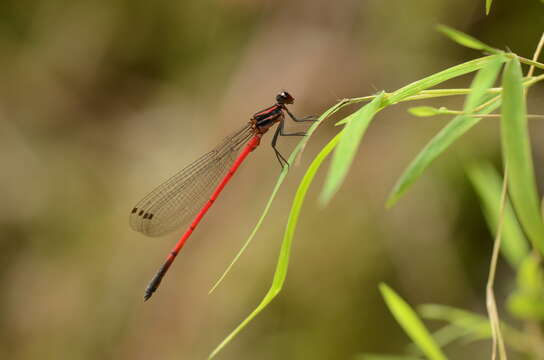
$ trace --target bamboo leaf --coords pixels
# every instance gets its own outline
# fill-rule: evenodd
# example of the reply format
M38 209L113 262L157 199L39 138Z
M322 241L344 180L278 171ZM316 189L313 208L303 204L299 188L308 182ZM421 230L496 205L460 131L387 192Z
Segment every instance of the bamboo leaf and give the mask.
M507 59L503 56L499 55L493 59L477 73L471 85L471 90L466 99L464 106L464 113L472 113L475 108L481 104L488 91L494 84L497 78L502 65Z
M387 208L393 206L403 194L422 174L428 166L454 142L480 121L480 118L467 115L458 115L449 123L436 135L431 140L408 166L395 185L386 203ZM477 74L474 79L471 88L471 92L468 96L464 106L465 112L469 113L473 112L474 108L482 102L487 91L493 84L498 75L501 65L505 58L497 55L491 59ZM490 105L478 112L478 114L488 114L498 106L498 102Z
M389 309L397 321L412 340L429 359L436 360L446 360L445 356L414 310L397 294L390 287L383 283L381 283L379 287L383 297Z
M236 335L278 295L282 288L287 274L292 242L300 213L305 197L318 169L326 158L338 143L340 139L340 132L322 149L309 166L299 186L295 195L287 223L279 256L272 284L267 293L257 307L237 326L213 351L209 357L210 359L217 355Z
M517 277L517 289L509 296L507 304L509 311L520 319L544 319L544 273L541 266L539 256L529 255L524 260L519 267Z
M327 204L341 186L350 168L357 151L362 138L368 126L379 109L383 98L383 92L369 103L365 105L351 116L350 120L341 132L341 139L334 153L331 165L320 197L320 201L322 205Z
M491 338L491 330L490 323L488 318L479 314L465 310L449 306L437 304L426 304L418 307L419 312L423 318L431 320L438 320L445 321L461 329L465 329L470 336L465 337L470 341ZM526 340L523 333L501 321L501 329L505 336L505 339L509 346L522 351L526 346Z
M502 55L491 55L489 56L483 57L460 64L431 75L407 85L395 91L384 99L384 105L398 103L406 98L417 94L424 90L437 85L448 80L476 71L484 67L498 58L502 58Z
M466 172L480 199L485 217L491 232L495 234L498 225L499 209L502 187L502 177L490 163L483 162L481 163L474 163L467 166ZM517 268L530 251L525 237L513 210L511 203L508 199L504 207L502 233L501 252L513 268Z
M418 95L420 92L437 85L446 81L478 70L484 67L498 58L504 57L500 55L491 55L469 61L452 67L431 75L407 85L389 94L385 95L382 103L383 107L407 100L407 98ZM349 117L347 117L334 125L341 125L345 124L349 121Z
M501 138L504 163L508 164L509 184L509 190L512 202L517 213L519 220L532 243L544 255L544 226L540 212L539 196L537 192L527 123L525 97L523 88L521 66L518 59L514 58L507 63L503 76L503 101L501 119Z
M490 53L498 54L503 53L502 51L494 48L484 43L479 40L464 33L447 26L443 25L437 25L437 30L441 32L455 42L463 46L471 48L477 50L486 51Z

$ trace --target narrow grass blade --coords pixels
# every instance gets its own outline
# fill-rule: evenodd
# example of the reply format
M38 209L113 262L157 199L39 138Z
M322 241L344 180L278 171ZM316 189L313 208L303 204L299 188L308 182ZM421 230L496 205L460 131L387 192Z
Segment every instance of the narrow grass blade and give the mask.
M383 107L395 104L402 101L410 100L414 100L414 97L419 95L423 91L434 86L451 79L476 71L484 67L498 58L504 57L500 55L492 55L472 60L449 68L409 84L389 94L385 94L382 102ZM349 120L349 116L335 124L335 126L346 124ZM439 90L428 90L438 92L442 96L450 90L446 89L442 90L438 89ZM458 95L458 92L450 94L453 95ZM351 100L346 103L352 102Z
M444 321L450 324L466 330L470 336L466 336L467 340L472 341L491 338L491 329L489 319L482 315L465 310L449 306L437 304L426 304L418 307L418 311L423 318L431 320L439 320ZM524 351L527 348L526 339L523 333L501 321L501 331L505 334L505 339L508 345L518 350Z
M292 241L302 206L308 190L313 180L318 169L326 158L339 142L340 138L340 132L322 149L309 166L296 192L291 209L286 227L278 261L271 287L260 303L250 315L240 323L237 328L226 337L213 351L209 357L211 359L221 351L245 326L269 304L279 293L283 286L287 273Z
M457 116L436 135L431 140L408 166L396 183L387 200L386 205L387 208L392 207L415 181L419 178L429 165L455 141L480 121L480 118L462 115ZM491 112L494 109L490 108L485 113ZM497 103L494 107L498 107Z
M509 182L509 190L513 204L519 219L532 243L544 255L544 224L542 220L536 186L527 122L525 96L522 81L521 66L518 59L514 58L507 63L503 76L503 101L501 119L501 135L503 156L504 162L508 164Z
M455 42L463 46L482 51L486 51L490 53L499 54L504 52L494 48L484 43L479 40L464 33L444 25L438 25L436 29L445 35Z
M272 204L280 188L288 173L288 167L284 167L281 172L275 185L273 190L261 215L252 231L236 255L216 282L209 291L209 295L219 286L242 255L250 244L254 238L269 211ZM341 101L324 112L312 126L308 129L307 134L297 145L291 154L288 160L289 164L293 164L296 158L302 151L304 147L318 126L326 119L332 115L345 105L345 101Z
M422 91L446 81L478 70L484 67L489 63L494 61L499 57L503 57L500 55L492 55L483 57L460 64L449 68L409 84L395 91L384 99L384 105L397 103L410 96L418 94Z
M492 0L486 0L486 4L485 5L486 9L485 12L486 10L486 15L489 15L491 6L492 4Z
M496 169L489 162L483 162L469 164L466 169L467 174L480 199L485 217L490 230L493 234L497 231L502 182L502 178ZM502 254L513 268L517 268L529 252L529 246L513 210L511 203L507 200L504 210L503 219L501 249Z
M434 107L426 106L419 106L417 107L412 107L408 109L408 112L413 115L419 117L429 117L434 116L442 114L441 113L440 109Z
M379 286L383 297L389 309L397 321L412 340L429 359L436 360L445 360L446 357L443 353L414 310L397 294L390 287L383 283Z
M352 115L350 120L341 132L342 134L339 144L334 153L331 165L320 197L320 201L322 205L326 205L338 190L346 177L357 151L362 138L368 126L379 109L383 98L383 92Z
M419 178L428 166L454 142L480 121L480 118L466 115L458 115L436 135L431 140L409 165L396 183L386 203L387 208L392 207L409 187ZM496 79L501 66L505 60L504 57L497 55L488 61L485 66L477 74L474 79L471 87L472 91L469 94L465 103L464 111L468 113L472 113L475 107L482 102L488 89L492 86ZM485 114L489 113L499 106L495 103L478 112L478 113Z

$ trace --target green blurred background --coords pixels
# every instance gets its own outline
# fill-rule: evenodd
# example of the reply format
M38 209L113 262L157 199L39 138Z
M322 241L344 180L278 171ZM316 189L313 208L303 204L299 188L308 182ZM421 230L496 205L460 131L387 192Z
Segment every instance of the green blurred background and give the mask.
M320 128L308 146L298 167L293 168L256 240L220 288L210 296L206 294L251 231L270 194L280 168L269 146L270 134L249 158L183 251L156 296L148 303L141 302L144 288L176 240L178 234L155 240L134 232L128 226L128 211L148 191L210 148L259 109L271 105L278 90L287 89L298 99L292 109L299 116L321 113L340 98L370 95L381 89L392 90L454 64L480 56L445 39L433 29L437 22L453 26L499 48L508 48L530 58L544 26L543 7L538 0L494 1L491 16L484 17L484 1L283 0L269 1L229 0L174 1L82 0L0 0L0 8L0 254L0 359L203 359L258 303L270 284L286 219L297 184L310 159L336 131L331 120ZM484 289L492 241L475 196L463 171L463 160L477 158L500 159L497 121L487 119L438 161L392 211L384 210L384 199L405 166L448 118L413 118L403 105L380 114L367 133L347 182L329 207L320 210L316 201L324 172L320 172L308 196L296 234L287 283L282 294L219 355L223 359L349 359L362 352L401 352L409 341L388 312L376 287L381 280L387 282L412 304L438 302L485 313ZM452 358L479 358L490 354L488 341L448 349ZM542 174L544 124L531 122L537 173ZM497 290L500 304L512 286L513 273L503 261L500 266ZM542 88L531 90L530 113L543 113ZM462 98L425 102L459 109ZM287 156L297 140L282 137L280 147ZM449 83L452 87L469 86L469 76ZM287 129L303 128L290 122Z

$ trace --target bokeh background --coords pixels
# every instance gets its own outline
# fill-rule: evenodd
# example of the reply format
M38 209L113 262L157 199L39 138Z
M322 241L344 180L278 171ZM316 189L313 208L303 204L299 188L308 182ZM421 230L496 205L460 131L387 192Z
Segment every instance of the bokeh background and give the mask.
M224 0L177 1L79 0L1 0L0 5L0 275L0 359L202 359L257 305L270 284L286 219L297 184L312 157L335 132L332 119L321 127L309 144L298 167L293 168L268 217L251 247L215 294L206 294L253 228L281 169L268 145L271 133L249 158L185 248L153 300L142 303L143 290L179 234L153 240L130 230L128 212L149 190L210 148L261 108L271 105L278 90L287 89L298 99L291 110L300 116L320 113L341 98L370 95L381 89L392 91L414 80L481 55L452 43L435 31L437 22L453 26L499 48L508 48L530 58L544 26L542 2L495 0L490 17L483 16L484 1L390 0L280 0L270 1ZM220 359L350 359L362 352L402 352L408 340L385 307L376 286L386 281L412 304L438 302L485 313L484 289L492 241L475 195L462 169L466 158L500 159L497 121L487 119L441 158L392 211L384 210L384 200L403 168L448 118L413 118L403 104L380 114L367 133L347 182L329 207L320 210L316 201L326 167L320 172L308 196L296 234L288 277L283 293L220 354ZM490 344L486 341L467 346L449 347L451 358L479 358L489 355ZM531 122L537 173L542 174L544 124ZM498 301L512 288L513 273L503 261L499 269ZM543 113L542 87L531 90L530 113ZM462 98L425 102L459 109ZM287 156L298 139L281 138L280 148ZM447 83L453 87L469 86L469 76ZM288 129L302 130L301 125L289 124Z

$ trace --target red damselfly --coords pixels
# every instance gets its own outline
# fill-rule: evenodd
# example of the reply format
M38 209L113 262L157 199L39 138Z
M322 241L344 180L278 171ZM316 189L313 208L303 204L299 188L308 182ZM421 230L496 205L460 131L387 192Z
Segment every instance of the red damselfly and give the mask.
M277 158L282 166L288 166L288 162L281 154L276 147L278 136L304 136L305 132L286 133L284 129L285 111L295 122L315 121L315 117L296 118L285 106L294 103L294 99L287 91L283 91L277 95L275 104L254 114L248 123L222 141L218 146L189 165L159 186L140 201L132 210L130 216L130 224L133 229L149 236L160 236L168 233L187 223L194 217L193 221L168 255L164 263L146 288L143 300L148 300L158 288L163 278L183 246L202 218L207 212L248 154L260 144L261 137L275 124L279 123L272 140L271 144Z

